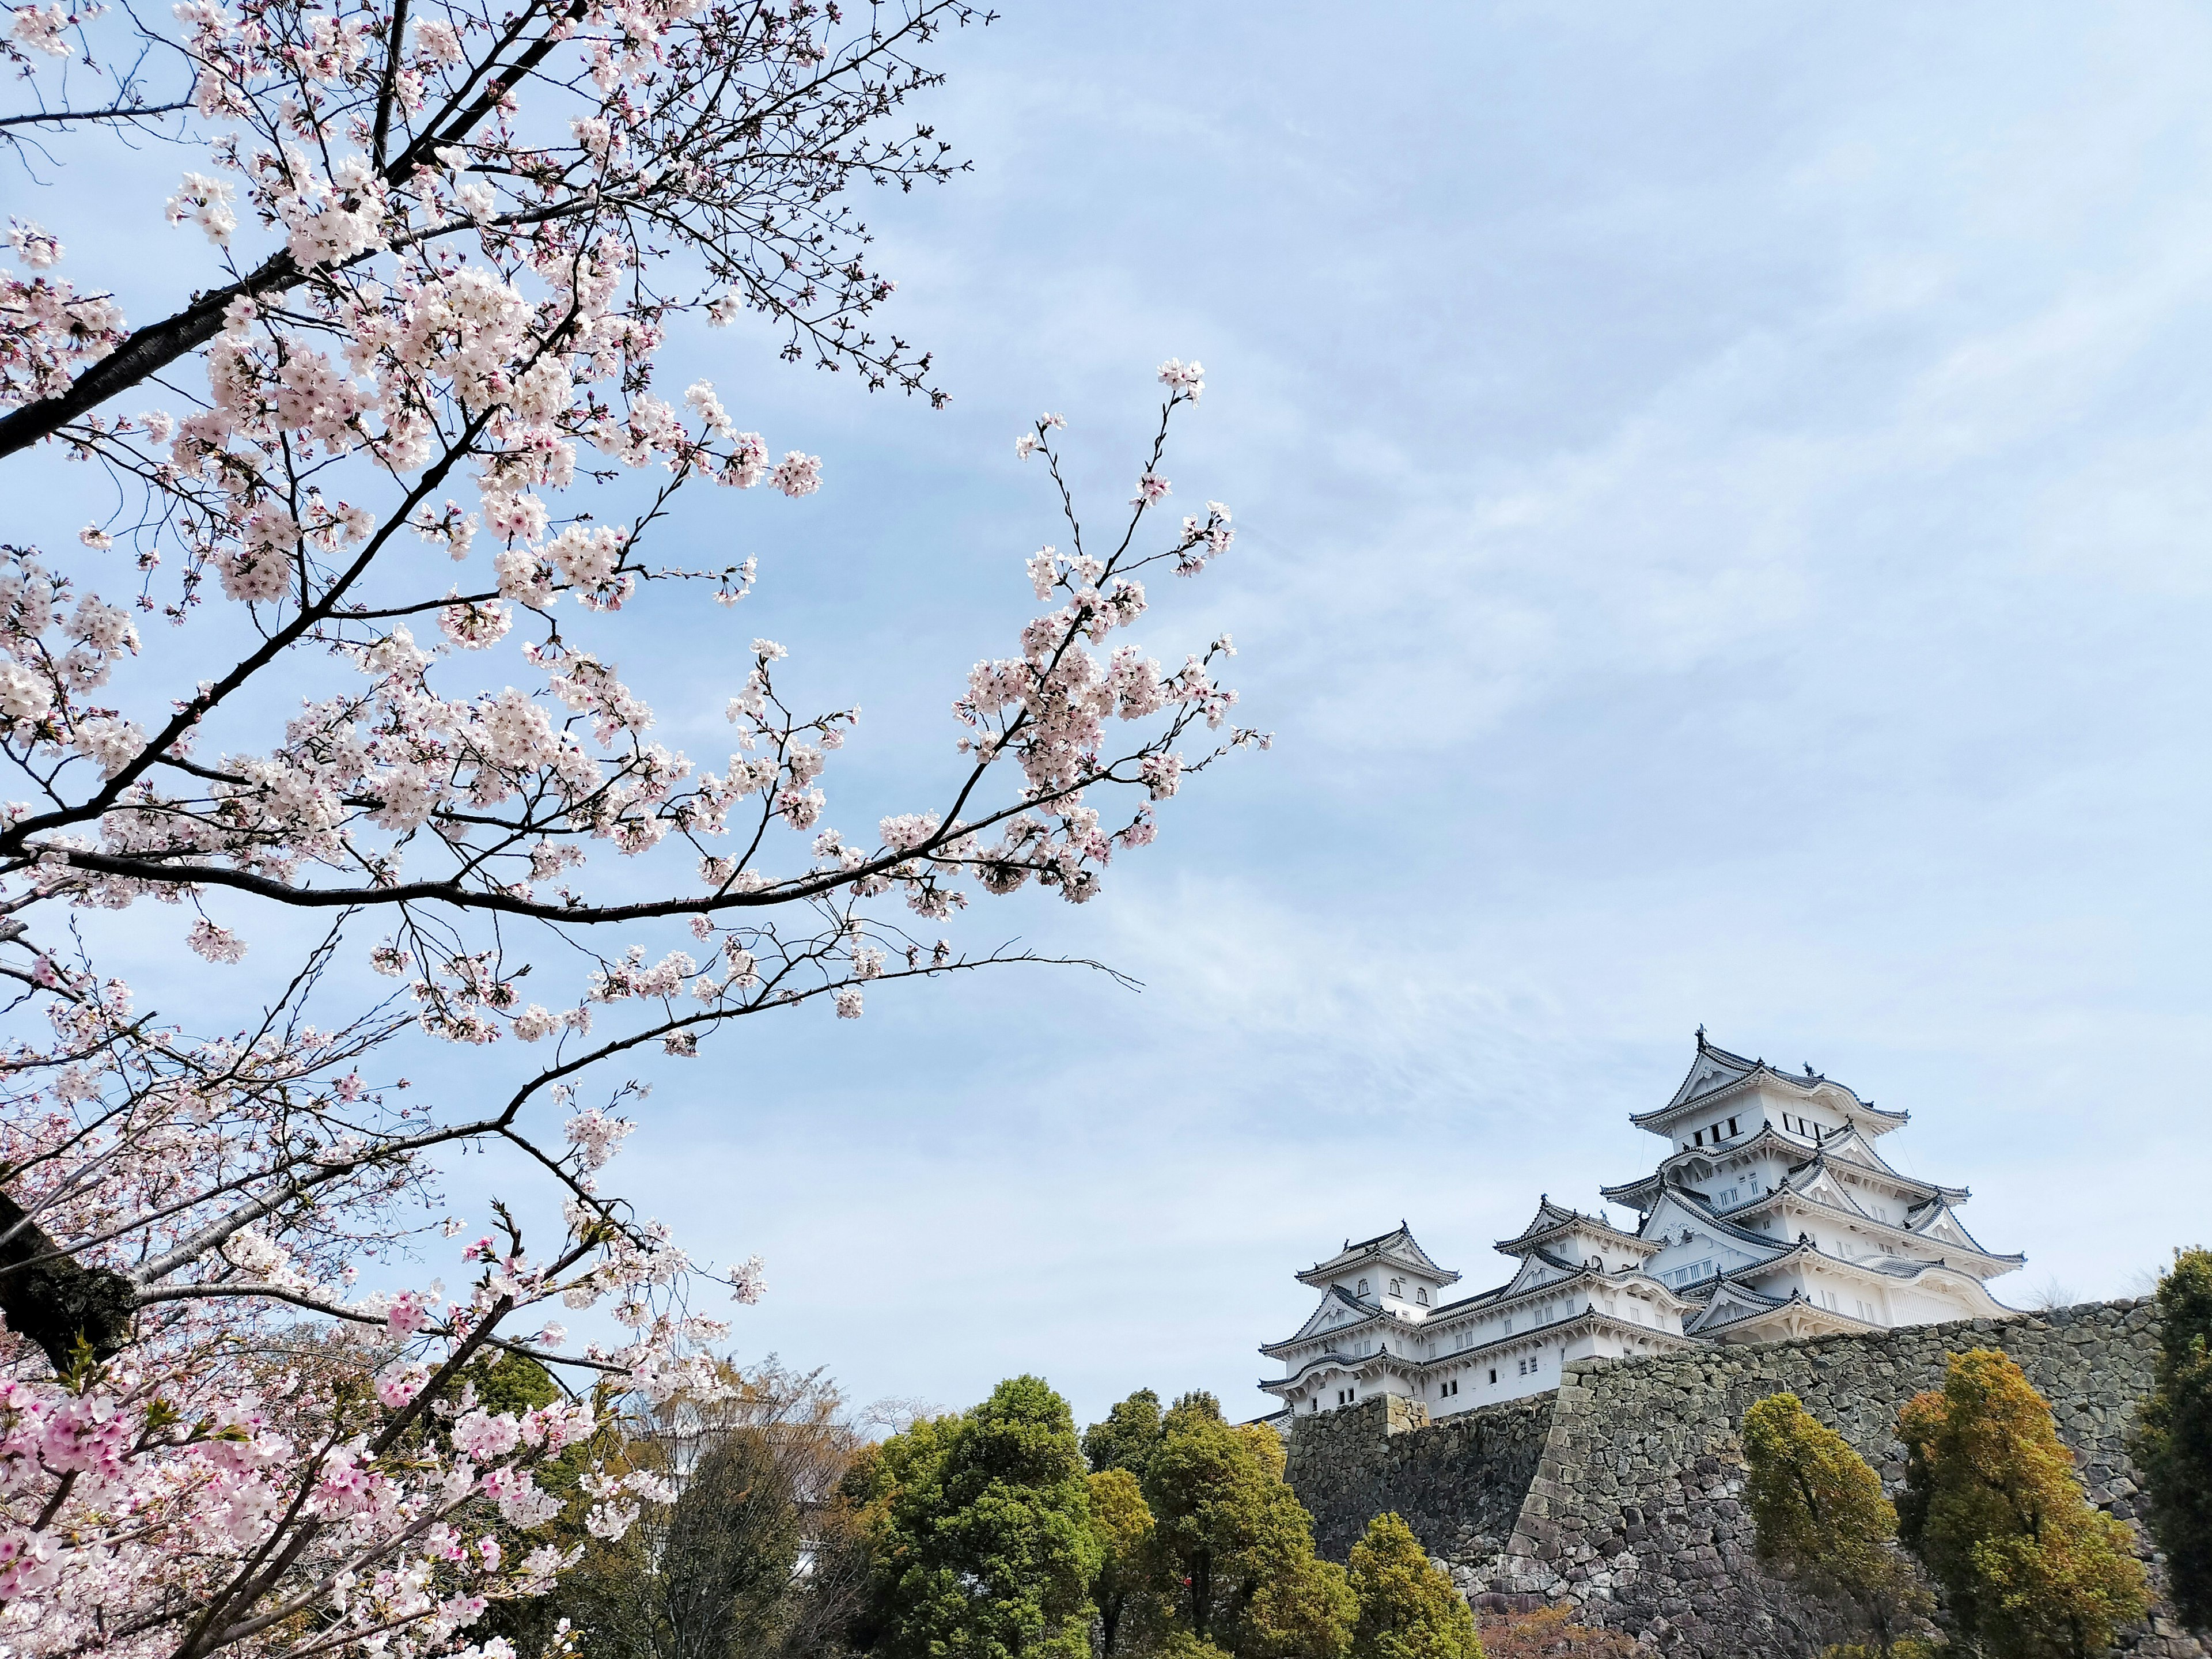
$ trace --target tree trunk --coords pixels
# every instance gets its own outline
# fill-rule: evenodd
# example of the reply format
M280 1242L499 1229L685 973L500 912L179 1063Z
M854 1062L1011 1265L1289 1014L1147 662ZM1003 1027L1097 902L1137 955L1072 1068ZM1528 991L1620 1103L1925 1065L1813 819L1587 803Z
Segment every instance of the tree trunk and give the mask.
M82 1344L94 1359L105 1360L118 1351L128 1339L136 1297L132 1285L124 1276L106 1269L84 1267L66 1253L5 1192L0 1192L0 1314L4 1314L9 1328L40 1346L58 1375L69 1371Z

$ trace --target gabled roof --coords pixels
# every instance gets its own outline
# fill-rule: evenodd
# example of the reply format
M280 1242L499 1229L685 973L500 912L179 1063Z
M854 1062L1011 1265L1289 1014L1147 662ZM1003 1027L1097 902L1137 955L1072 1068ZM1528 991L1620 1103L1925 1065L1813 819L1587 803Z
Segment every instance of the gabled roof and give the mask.
M1701 1337L1784 1317L1795 1320L1805 1320L1844 1329L1877 1330L1882 1327L1856 1316L1820 1306L1794 1289L1786 1298L1759 1297L1759 1293L1749 1291L1723 1305L1717 1298L1708 1314L1693 1323L1695 1334Z
M1844 1113L1848 1121L1873 1133L1883 1133L1907 1122L1910 1114L1885 1111L1858 1097L1850 1089L1807 1067L1802 1077L1770 1067L1762 1059L1747 1059L1707 1042L1700 1028L1693 1063L1668 1104L1651 1111L1631 1115L1631 1123L1659 1133L1670 1133L1674 1119L1705 1103L1717 1103L1721 1096L1761 1081L1785 1085Z
M1933 1272L1979 1287L1983 1277L1968 1266L1943 1258L1929 1260L1889 1255L1856 1259L1838 1255L1801 1238L1771 1259L1735 1270L1742 1275L1765 1274L1787 1267L1790 1261L1802 1259L1814 1260L1871 1280L1912 1281Z
M1817 1141L1814 1157L1808 1163L1833 1159L1881 1175L1902 1188L1942 1195L1953 1202L1965 1202L1972 1195L1967 1188L1949 1187L1903 1173L1887 1163L1867 1136L1854 1124Z
M1553 1295L1582 1283L1625 1289L1632 1285L1647 1298L1680 1302L1680 1293L1639 1267L1607 1273L1540 1252L1531 1252L1509 1282L1433 1309L1416 1329L1425 1333L1433 1331L1469 1314L1528 1298ZM1536 1273L1547 1269L1558 1276L1536 1280Z
M2027 1257L2021 1253L1996 1253L1980 1245L1948 1205L1938 1202L1924 1207L1915 1219L1909 1216L1905 1230L1917 1237L1943 1242L1961 1242L1966 1247L1990 1260L2024 1265Z
M1673 1199L1697 1221L1717 1237L1735 1241L1773 1255L1786 1248L1772 1238L1736 1224L1717 1214L1706 1195L1668 1181L1664 1185L1663 1196ZM1647 1233L1661 1206L1656 1200L1650 1212L1645 1215L1644 1224Z
M2020 1255L2003 1255L1982 1248L1954 1214L1937 1204L1908 1212L1905 1223L1888 1221L1872 1214L1853 1199L1843 1184L1832 1179L1800 1182L1800 1171L1793 1171L1781 1188L1730 1212L1779 1212L1785 1200L1793 1200L1803 1206L1874 1230L1922 1238L1962 1251L1970 1251L1989 1261L2021 1265L2027 1258ZM1812 1163L1800 1168L1825 1177L1826 1172ZM1753 1234L1773 1247L1777 1241L1764 1234ZM1936 1225L1939 1219L1948 1219L1948 1231ZM1899 1261L1913 1262L1917 1258L1896 1257Z
M1575 1273L1578 1269L1540 1250L1525 1255L1512 1279L1502 1289L1501 1298L1517 1296L1526 1290L1549 1286L1561 1283L1564 1277Z
M1701 1026L1697 1036L1697 1048L1691 1068L1662 1111L1669 1111L1740 1082L1763 1067L1764 1061L1747 1059L1706 1042Z
M1887 1175L1895 1176L1899 1173L1880 1156L1870 1140L1854 1125L1847 1125L1844 1129L1817 1139L1815 1157L1820 1159L1835 1158Z
M1302 1327L1281 1346L1304 1340L1325 1328L1341 1328L1381 1313L1379 1306L1364 1303L1340 1286L1333 1286Z
M1705 1298L1706 1306L1685 1325L1685 1334L1695 1334L1720 1325L1731 1324L1783 1305L1788 1298L1773 1297L1725 1276L1715 1284Z
M1651 1249L1638 1236L1624 1232L1599 1218L1584 1215L1571 1207L1556 1205L1545 1194L1540 1199L1537 1212L1527 1227L1516 1237L1498 1243L1493 1247L1502 1254L1523 1255L1571 1231L1584 1231L1613 1240L1629 1249Z
M1329 1352L1311 1358L1290 1375L1273 1379L1261 1379L1259 1387L1272 1393L1285 1390L1303 1382L1316 1371L1334 1369L1354 1376L1376 1367L1379 1361L1402 1368L1419 1363L1384 1351L1367 1355L1353 1355Z
M1656 1200L1662 1188L1661 1176L1655 1173L1618 1186L1602 1187L1599 1189L1601 1197L1611 1202L1616 1202L1642 1212L1647 1212Z
M1387 1262L1423 1275L1441 1285L1455 1282L1461 1275L1437 1265L1415 1241L1403 1220L1396 1229L1356 1243L1349 1241L1338 1254L1296 1276L1300 1282L1318 1287L1326 1285L1332 1278L1365 1261Z
M1967 1189L1948 1187L1899 1172L1879 1156L1867 1137L1856 1127L1849 1126L1820 1140L1811 1140L1770 1123L1758 1126L1734 1139L1719 1145L1674 1150L1667 1155L1654 1175L1617 1187L1599 1189L1610 1200L1626 1202L1640 1210L1649 1208L1662 1178L1672 1178L1680 1185L1679 1171L1686 1165L1701 1161L1710 1163L1723 1158L1747 1158L1769 1150L1798 1160L1790 1166L1792 1174L1830 1159L1880 1176L1905 1191L1948 1195L1954 1202L1964 1202L1970 1195Z
M1784 1176L1782 1187L1777 1189L1777 1195L1787 1191L1809 1201L1855 1218L1874 1222L1875 1218L1851 1194L1845 1185L1827 1169L1825 1159L1813 1159L1793 1169Z

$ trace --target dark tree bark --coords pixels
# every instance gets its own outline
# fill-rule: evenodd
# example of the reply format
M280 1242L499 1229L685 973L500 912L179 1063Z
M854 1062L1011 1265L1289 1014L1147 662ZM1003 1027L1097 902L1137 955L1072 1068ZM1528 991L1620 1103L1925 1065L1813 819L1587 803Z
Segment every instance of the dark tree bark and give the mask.
M68 1372L82 1343L95 1359L104 1360L120 1350L128 1338L136 1300L135 1289L125 1276L106 1269L84 1267L67 1254L5 1192L0 1192L0 1314L4 1314L9 1328L38 1345L58 1374Z

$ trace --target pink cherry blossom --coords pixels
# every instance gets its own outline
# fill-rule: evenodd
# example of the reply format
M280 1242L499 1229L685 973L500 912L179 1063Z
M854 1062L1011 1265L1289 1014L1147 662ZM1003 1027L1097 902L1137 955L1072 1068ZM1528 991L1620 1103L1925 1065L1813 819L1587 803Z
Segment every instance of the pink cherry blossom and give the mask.
M492 1601L541 1593L571 1556L542 1539L485 1537L486 1504L525 1535L561 1511L534 1472L594 1443L608 1396L710 1395L726 1327L691 1310L699 1269L644 1199L615 1192L623 1143L650 1114L631 1056L702 1054L729 1022L813 1004L827 1030L916 975L959 975L1036 959L908 933L956 932L968 904L1032 884L1089 903L1114 855L1150 844L1182 782L1264 735L1233 726L1226 636L1187 655L1116 642L1166 621L1158 570L1199 575L1232 544L1228 510L1158 518L1169 428L1204 389L1200 368L1170 359L1133 512L1088 541L1066 489L1056 413L1018 442L1046 473L1059 540L1007 566L1027 617L947 669L951 721L905 774L932 782L860 836L836 767L861 711L798 706L781 644L736 635L676 678L714 685L705 705L656 711L623 669L665 654L672 606L744 601L775 562L674 565L661 542L705 482L733 540L774 546L824 486L822 459L743 428L735 396L673 362L692 322L758 325L783 354L934 398L927 359L871 319L894 290L849 210L848 185L947 179L958 161L897 113L939 30L974 15L963 0L905 0L882 15L677 0L483 17L439 0L178 4L173 43L115 9L55 2L9 12L9 49L54 105L144 52L189 53L191 170L148 203L130 290L159 309L130 349L112 281L19 218L0 278L0 454L24 495L64 459L100 470L120 507L59 548L0 547L0 750L19 775L0 819L1 969L16 981L0 1168L55 1271L81 1275L81 1324L9 1331L0 1341L0 1645L25 1653L274 1652L310 1625L314 1650L514 1659L469 1633ZM222 979L213 1030L144 1010L81 913L132 910L130 950ZM438 1194L496 1146L546 1190L469 1231ZM529 1353L572 1392L526 1414L494 1412L467 1385L476 1359ZM675 1494L653 1478L588 1468L589 1528L610 1538ZM765 1291L757 1256L720 1275L741 1306ZM695 757L679 743L713 706L727 744ZM68 127L40 139L66 175Z

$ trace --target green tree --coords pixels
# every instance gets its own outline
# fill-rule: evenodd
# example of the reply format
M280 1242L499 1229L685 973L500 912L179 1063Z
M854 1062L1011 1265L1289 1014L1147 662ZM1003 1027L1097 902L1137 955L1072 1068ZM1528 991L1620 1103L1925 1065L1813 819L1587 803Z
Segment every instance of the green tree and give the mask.
M1432 1565L1410 1527L1395 1512L1376 1516L1350 1553L1347 1578L1358 1603L1350 1659L1483 1659L1474 1615L1445 1575Z
M2178 1250L2173 1265L2157 1286L2161 1340L2152 1394L2142 1407L2134 1454L2146 1480L2150 1528L2168 1559L2176 1607L2184 1620L2201 1629L2212 1625L2212 1250Z
M1164 1633L1152 1651L1152 1659L1231 1659L1223 1650L1183 1629L1176 1628Z
M571 1500L552 1541L584 1551L551 1595L518 1607L493 1629L527 1654L546 1650L556 1616L569 1619L591 1659L811 1659L841 1646L866 1582L866 1559L857 1541L857 1519L840 1488L866 1443L843 1414L842 1397L821 1373L793 1373L772 1362L747 1370L723 1367L727 1390L702 1400L686 1392L632 1416L591 1454L612 1473L652 1472L678 1488L672 1503L645 1503L639 1522L615 1542L590 1537L583 1523L591 1499L573 1476L560 1493Z
M1068 1407L1043 1381L1028 1375L1000 1383L987 1401L964 1415L922 1422L886 1442L863 1478L877 1565L877 1600L862 1639L892 1659L1090 1659L1091 1586L1098 1575L1102 1553L1093 1529L1085 1471Z
M1795 1394L1782 1393L1758 1401L1746 1412L1741 1437L1748 1470L1747 1490L1759 1558L1790 1577L1836 1614L1850 1633L1870 1636L1873 1652L1889 1656L1901 1637L1931 1609L1930 1599L1893 1545L1899 1528L1895 1508L1884 1495L1878 1474L1841 1436L1810 1415Z
M1082 1449L1093 1473L1121 1468L1141 1480L1146 1464L1162 1433L1162 1412L1159 1396L1151 1389L1141 1389L1111 1407L1104 1421L1090 1425L1082 1437Z
M1156 1600L1152 1578L1152 1519L1134 1474L1123 1468L1111 1466L1089 1476L1092 1528L1101 1561L1091 1590L1100 1623L1101 1659L1108 1659L1133 1645L1127 1638L1157 1620L1146 1618Z
M1315 1556L1310 1518L1283 1479L1285 1455L1280 1436L1262 1425L1233 1426L1224 1421L1212 1395L1192 1393L1180 1398L1164 1416L1160 1439L1147 1464L1142 1490L1153 1518L1154 1581L1166 1598L1172 1626L1238 1659L1342 1659L1358 1607L1341 1569Z
M2045 1401L2012 1359L1996 1350L1976 1350L1950 1357L1943 1388L1917 1395L1900 1413L1899 1431L1907 1449L1907 1482L1899 1505L1901 1534L1942 1586L1962 1633L1995 1659L2083 1659L2107 1650L2118 1626L2144 1615L2149 1603L2128 1527L2088 1505Z

